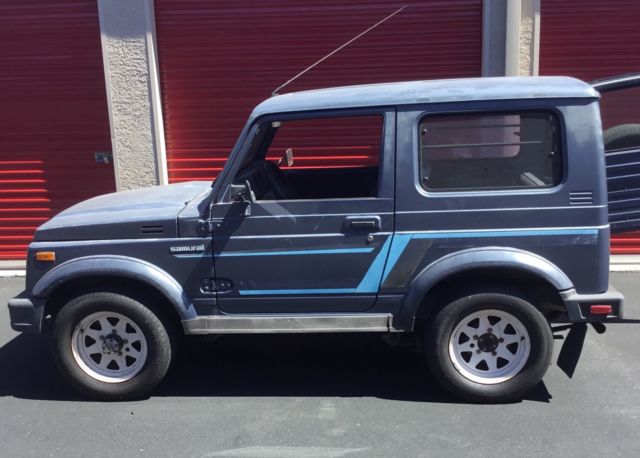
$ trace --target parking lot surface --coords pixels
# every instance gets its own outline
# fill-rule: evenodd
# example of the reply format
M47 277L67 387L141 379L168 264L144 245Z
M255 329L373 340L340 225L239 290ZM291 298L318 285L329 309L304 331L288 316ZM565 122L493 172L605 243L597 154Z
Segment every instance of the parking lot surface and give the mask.
M504 405L476 405L457 402L431 379L421 355L407 347L389 347L376 335L297 335L235 336L189 342L166 379L150 398L138 402L104 403L82 400L59 376L50 357L47 336L17 334L10 329L6 301L23 288L24 278L0 279L0 456L139 456L288 457L539 456L640 456L640 324L612 324L602 336L589 329L578 369L571 380L554 364L540 385L522 402ZM640 318L640 274L612 274L612 283L626 295L626 318ZM556 357L562 340L556 340Z

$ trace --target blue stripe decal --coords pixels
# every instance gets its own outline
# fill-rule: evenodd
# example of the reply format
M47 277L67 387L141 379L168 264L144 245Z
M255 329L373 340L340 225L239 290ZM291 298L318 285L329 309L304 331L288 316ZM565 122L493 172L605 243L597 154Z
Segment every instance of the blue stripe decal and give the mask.
M356 289L356 293L375 293L378 291L389 248L392 236L388 236L377 255L367 271L365 275Z
M241 257L264 256L276 256L299 255L312 255L335 254L347 254L370 253L375 249L372 247L368 247L364 248L325 249L295 250L278 251L232 252L224 252L213 255L216 257ZM211 253L196 253L192 254L174 254L175 257L180 258L201 258L207 256L211 256Z
M304 294L342 294L365 293L370 293L374 294L378 291L384 267L392 237L388 236L357 288L319 289L289 289L267 290L239 290L239 295L281 295ZM373 248L367 248L368 252L373 251Z
M239 290L240 295L280 295L303 294L334 294L355 293L357 289L351 288L343 288L341 289L292 289L270 290Z
M544 236L585 235L598 236L598 229L540 229L536 230L503 230L456 232L408 233L398 233L388 236L357 288L319 289L289 289L267 290L240 290L239 295L261 295L328 294L377 293L379 286L388 276L412 239L496 238L502 237ZM221 254L225 256L247 256L301 254L323 254L371 252L374 248L356 248L354 249L301 250L279 252L235 253ZM181 257L202 256L200 255L176 255Z
M369 253L373 251L374 247L368 247L366 248L355 248L333 249L321 249L299 250L277 251L251 252L224 252L214 255L217 257L236 257L259 256L275 256L298 255L312 255L335 254Z
M574 235L588 235L597 236L599 230L595 229L542 229L540 230L507 230L485 231L459 232L447 232L396 234L394 236L389 257L381 283L383 283L392 270L411 239L437 239L460 238L484 238L507 237L530 236L551 236Z
M397 262L399 258L404 251L409 242L412 238L414 234L394 234L388 259L386 264L381 283L383 283Z
M531 236L586 235L598 235L598 229L555 229L543 230L506 230L459 232L444 232L401 234L392 235L393 239L388 261L384 273L384 279L393 267L411 239L435 239L458 238L485 238ZM339 254L371 253L375 248L369 247L365 248L321 249L253 252L225 252L214 255L217 257L236 257L269 256L304 255ZM173 254L179 258L199 258L212 255L210 253L196 253L192 254Z
M425 233L403 234L401 235L410 235L414 238L419 239L431 239L454 238L477 238L500 237L539 236L576 235L598 235L598 229L551 229L549 230L507 230L485 231L461 232L443 232Z

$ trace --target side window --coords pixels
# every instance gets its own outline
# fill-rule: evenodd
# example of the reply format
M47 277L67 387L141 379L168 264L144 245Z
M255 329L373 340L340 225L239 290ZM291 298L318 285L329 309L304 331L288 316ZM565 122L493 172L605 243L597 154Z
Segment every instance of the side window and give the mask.
M252 143L248 160L234 179L234 184L242 184L248 181L257 200L285 200L376 197L378 192L379 167L383 136L383 115L337 117L265 122L260 126Z
M562 177L562 157L559 119L555 113L548 111L528 111L485 114L426 115L420 122L420 178L422 186L429 191L486 190L551 187L559 184Z

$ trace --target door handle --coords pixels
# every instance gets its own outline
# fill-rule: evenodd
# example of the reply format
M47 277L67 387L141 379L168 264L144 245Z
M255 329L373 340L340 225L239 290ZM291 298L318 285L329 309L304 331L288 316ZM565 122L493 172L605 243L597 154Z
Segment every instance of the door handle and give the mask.
M370 217L348 217L346 221L348 229L366 229L370 231L379 230L381 226L380 216L372 216Z

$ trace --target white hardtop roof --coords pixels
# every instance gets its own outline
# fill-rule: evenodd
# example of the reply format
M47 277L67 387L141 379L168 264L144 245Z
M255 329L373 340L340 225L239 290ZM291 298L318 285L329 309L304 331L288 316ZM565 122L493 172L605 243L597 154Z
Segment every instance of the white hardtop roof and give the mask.
M252 116L256 117L266 114L329 109L403 105L429 103L520 99L561 98L596 98L600 96L592 86L580 80L568 77L489 77L401 82L350 86L297 92L274 96L260 103L254 110Z

